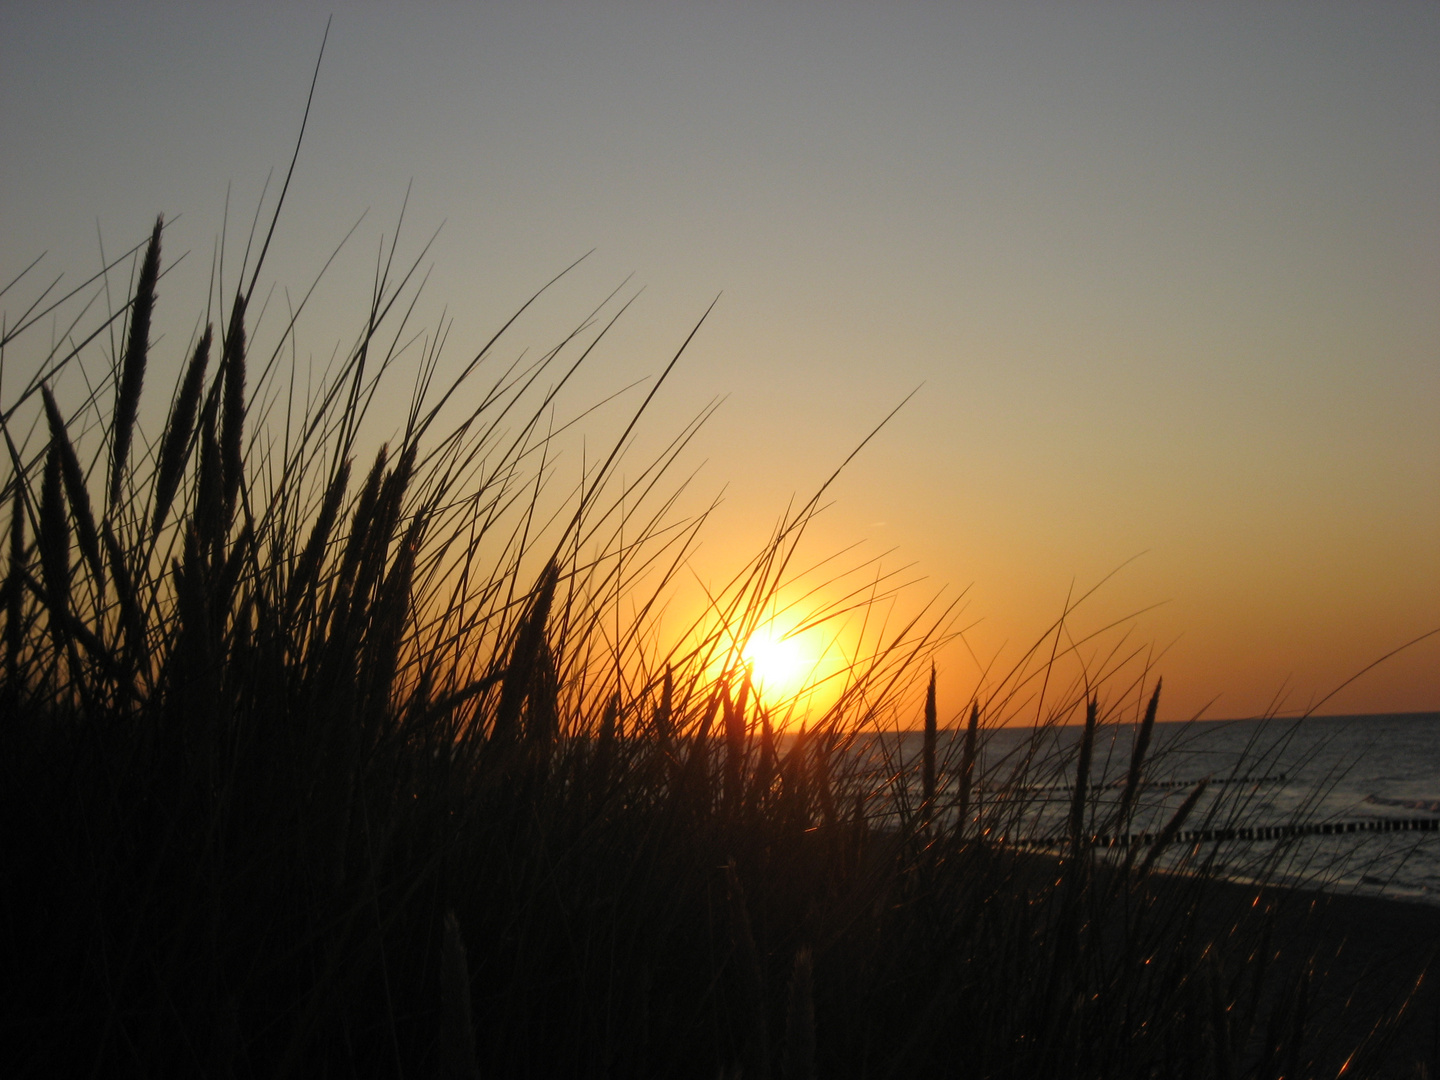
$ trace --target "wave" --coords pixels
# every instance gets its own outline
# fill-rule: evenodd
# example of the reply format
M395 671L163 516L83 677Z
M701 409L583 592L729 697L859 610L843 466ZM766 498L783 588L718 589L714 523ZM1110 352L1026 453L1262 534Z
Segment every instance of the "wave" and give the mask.
M1399 799L1370 794L1365 797L1363 801L1369 804L1392 807L1397 807L1434 813L1440 813L1440 799Z

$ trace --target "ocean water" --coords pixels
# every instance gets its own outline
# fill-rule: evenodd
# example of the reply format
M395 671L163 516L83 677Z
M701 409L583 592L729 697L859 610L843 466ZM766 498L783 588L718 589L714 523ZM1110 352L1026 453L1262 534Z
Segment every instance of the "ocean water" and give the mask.
M1166 849L1166 861L1210 859L1223 875L1239 879L1266 879L1336 891L1353 891L1440 904L1440 713L1156 724L1129 833L1157 835L1203 778L1209 783L1182 827L1181 840ZM971 799L970 828L986 830L993 838L1042 847L1064 840L1073 803L1078 726L1043 729L1006 728L982 733ZM1103 725L1092 757L1086 827L1116 857L1126 849L1114 815L1129 766L1135 726ZM887 771L900 780L882 816L899 800L918 803L921 735L911 731L856 748L876 773ZM937 803L954 819L962 745L960 732L944 732L938 748L941 787Z

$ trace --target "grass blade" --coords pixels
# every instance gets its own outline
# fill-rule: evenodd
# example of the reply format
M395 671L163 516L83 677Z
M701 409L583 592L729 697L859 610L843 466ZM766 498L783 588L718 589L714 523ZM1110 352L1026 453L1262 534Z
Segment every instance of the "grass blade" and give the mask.
M958 837L963 840L968 827L974 768L977 754L979 715L978 702L973 701L963 747L959 783L956 829Z
M922 802L921 823L928 823L935 804L936 784L937 706L936 701L936 670L932 661L925 702L922 759Z
M1085 839L1085 814L1089 784L1089 775L1098 711L1098 700L1092 696L1088 701L1085 722L1078 754L1075 786L1070 814L1069 831L1072 853L1078 857Z

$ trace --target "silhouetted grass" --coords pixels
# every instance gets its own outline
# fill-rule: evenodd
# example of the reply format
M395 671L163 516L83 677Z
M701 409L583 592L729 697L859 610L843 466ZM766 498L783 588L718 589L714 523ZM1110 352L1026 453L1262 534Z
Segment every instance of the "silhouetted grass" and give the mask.
M10 509L0 744L5 822L3 1059L6 1075L407 1076L1281 1076L1306 1069L1305 983L1272 985L1263 910L1210 917L1211 863L1198 845L1161 876L1156 861L1198 802L1202 784L1153 839L1111 858L1095 837L1133 832L1159 690L1122 655L1064 692L1049 686L1057 659L1018 667L968 712L958 763L941 754L933 654L951 625L943 609L896 629L882 623L887 586L856 601L871 630L796 735L776 732L787 705L758 697L740 660L743 644L798 573L798 546L819 497L789 515L674 645L656 645L653 620L704 519L673 521L666 478L693 427L623 483L615 467L630 432L546 522L547 421L565 345L530 367L499 367L487 344L449 385L427 352L403 433L391 446L361 446L362 420L394 361L382 343L412 278L382 275L361 341L281 427L260 419L277 368L250 362L245 293L230 304L218 370L208 372L213 326L193 343L158 437L138 424L163 230L158 222L143 256L108 415L99 390L65 413L49 387L86 347L59 345L2 407L9 468L0 503ZM1087 783L1098 726L1125 722L1150 690L1118 805ZM1032 795L1038 777L1074 776L1059 858L1026 852L1050 825ZM921 787L885 733L905 723L927 673ZM987 732L1033 708L1042 726L1018 757L986 762ZM1085 734L1068 758L1047 757L1039 732L1083 714ZM441 405L464 402L460 421L440 430Z

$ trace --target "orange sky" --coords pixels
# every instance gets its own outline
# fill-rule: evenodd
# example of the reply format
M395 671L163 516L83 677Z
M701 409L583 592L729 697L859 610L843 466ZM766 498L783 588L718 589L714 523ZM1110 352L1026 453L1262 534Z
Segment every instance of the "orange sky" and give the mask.
M595 253L517 329L513 347L544 347L631 274L642 295L564 401L572 415L612 391L657 373L716 294L722 299L661 397L638 452L663 440L716 395L727 400L693 445L695 507L726 489L695 568L717 578L765 535L794 492L806 497L885 414L916 387L922 389L838 481L810 540L816 553L849 545L923 578L910 600L965 591L966 640L942 654L941 695L957 712L980 681L973 657L1014 656L1059 614L1072 585L1083 591L1138 554L1073 617L1080 630L1113 622L1164 652L1165 717L1253 715L1273 703L1302 710L1383 654L1440 622L1440 29L1440 6L1320 4L1259 6L1005 5L788 6L778 10L591 4L462 11L449 4L339 13L332 29L305 147L271 263L274 279L298 296L361 212L370 213L314 302L296 348L322 363L358 324L380 235L392 233L407 188L410 251L443 222L419 319L454 318L446 361L456 364L552 273L593 247ZM78 282L110 254L144 237L157 211L171 220L166 256L190 255L162 288L159 353L174 367L204 299L229 185L230 243L247 229L270 169L286 164L326 17L320 6L52 6L21 3L0 10L0 275L7 280L43 251L46 269ZM1362 678L1324 705L1323 712L1440 710L1440 635ZM602 443L643 388L587 421L587 446Z

